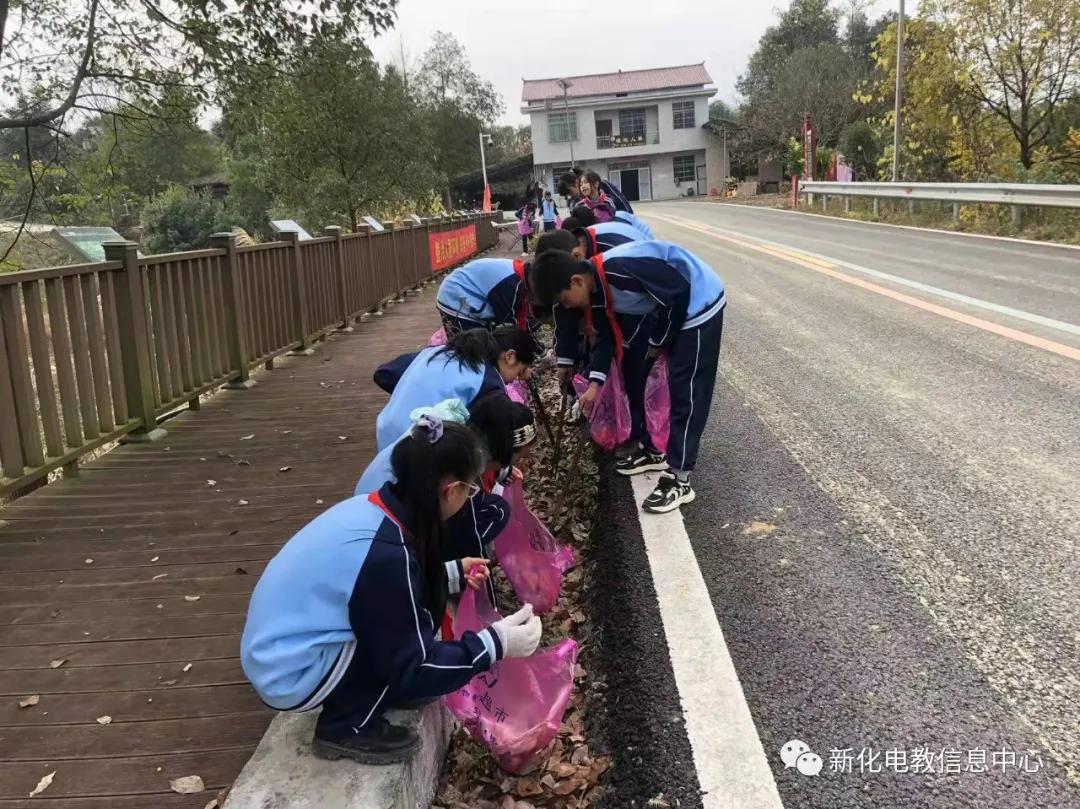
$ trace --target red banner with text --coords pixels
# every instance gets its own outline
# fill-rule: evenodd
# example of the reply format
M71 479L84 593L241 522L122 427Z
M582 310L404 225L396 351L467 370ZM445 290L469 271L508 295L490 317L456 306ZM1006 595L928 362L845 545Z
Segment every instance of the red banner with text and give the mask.
M464 260L477 252L477 228L475 224L471 224L465 227L454 230L429 233L429 246L432 272L438 272Z

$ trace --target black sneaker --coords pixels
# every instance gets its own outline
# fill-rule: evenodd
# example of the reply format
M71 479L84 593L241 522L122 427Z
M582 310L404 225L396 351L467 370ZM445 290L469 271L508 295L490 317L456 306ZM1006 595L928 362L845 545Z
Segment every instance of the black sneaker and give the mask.
M643 504L644 510L651 513L666 513L674 510L687 503L693 502L696 496L688 482L680 483L673 473L668 472L661 475L655 489L645 500Z
M620 475L631 476L651 471L664 471L668 469L668 464L664 455L640 447L626 457L616 461L615 468Z
M358 734L339 741L333 742L314 736L312 750L317 757L329 760L345 758L369 765L387 765L406 761L419 746L419 738L415 731L382 720L380 725L372 732Z

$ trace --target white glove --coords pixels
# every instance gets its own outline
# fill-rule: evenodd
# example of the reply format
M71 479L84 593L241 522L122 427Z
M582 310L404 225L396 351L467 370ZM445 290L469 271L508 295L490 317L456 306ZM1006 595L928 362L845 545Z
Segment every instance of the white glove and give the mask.
M533 615L532 605L528 604L513 614L494 623L491 628L498 637L503 650L502 658L521 657L527 657L533 654L538 646L541 638L542 625L539 617Z

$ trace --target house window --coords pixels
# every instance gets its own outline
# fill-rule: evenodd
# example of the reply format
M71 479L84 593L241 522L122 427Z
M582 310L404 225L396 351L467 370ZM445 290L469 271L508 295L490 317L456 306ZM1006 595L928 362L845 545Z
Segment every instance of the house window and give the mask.
M693 101L686 101L672 103L673 119L673 129L686 129L695 127L695 105Z
M646 113L644 109L627 109L619 111L619 123L620 135L622 138L639 139L644 140L647 131L646 122Z
M576 112L563 111L548 113L549 143L563 143L577 140Z
M682 155L673 158L673 175L675 183L684 182L691 182L695 181L696 173L695 166L696 164L695 155Z

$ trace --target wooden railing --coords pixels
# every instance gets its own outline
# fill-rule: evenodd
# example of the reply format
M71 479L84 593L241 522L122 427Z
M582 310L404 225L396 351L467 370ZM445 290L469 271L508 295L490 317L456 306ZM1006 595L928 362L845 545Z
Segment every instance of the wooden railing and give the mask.
M430 218L422 223L386 223L384 231L343 234L340 228L327 228L323 236L302 243L291 233L284 241L239 248L229 233L214 237L213 249L140 258L132 242L105 244L106 262L0 274L0 497L21 490L59 468L74 474L80 458L115 440L149 441L165 435L157 419L184 404L197 408L200 395L218 386L252 387L251 369L289 351L308 351L313 343L431 276L429 233L475 225L478 251L494 246L497 239L491 215Z

